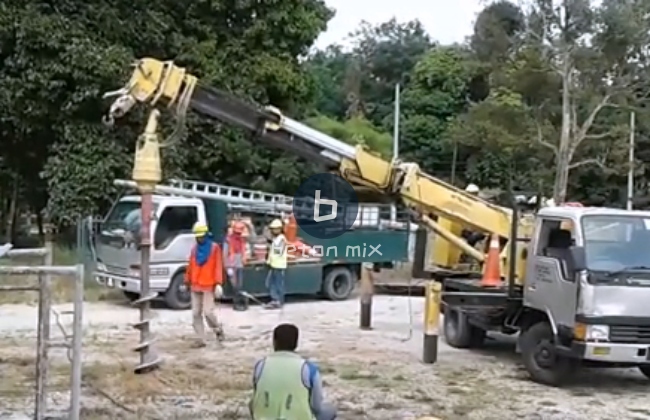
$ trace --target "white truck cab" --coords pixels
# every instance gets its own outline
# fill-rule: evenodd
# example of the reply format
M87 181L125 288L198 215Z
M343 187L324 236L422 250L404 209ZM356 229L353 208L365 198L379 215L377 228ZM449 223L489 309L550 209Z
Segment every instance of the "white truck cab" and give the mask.
M205 207L202 200L195 198L153 195L153 211L151 227L151 258L150 285L151 291L161 294L171 308L183 308L187 299L183 276L184 271L190 252L195 242L191 227L198 221L207 224ZM97 282L105 286L120 289L131 299L137 299L140 291L140 253L138 249L141 221L140 196L130 195L121 198L114 206L107 216L95 241L97 260L95 275Z
M636 367L650 379L650 212L607 208L558 206L543 208L536 214L533 237L522 245L521 253L524 270L498 287L484 288L479 280L446 279L443 294L445 302L445 334L448 344L458 348L478 347L483 341L488 330L508 334L519 333L518 346L524 364L532 379L543 384L559 385L569 378L577 366L610 367Z

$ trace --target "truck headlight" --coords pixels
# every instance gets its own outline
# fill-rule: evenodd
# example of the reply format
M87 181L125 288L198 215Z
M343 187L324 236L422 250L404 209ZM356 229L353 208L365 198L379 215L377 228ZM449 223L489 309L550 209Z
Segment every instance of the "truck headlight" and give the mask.
M586 336L585 334L586 341L609 341L609 326L605 325L587 325L586 328Z
M97 264L96 262L96 267L97 271L101 271L106 272L107 270L107 268L105 264L98 262Z
M131 277L136 278L140 278L140 270L133 269L129 269L128 272L128 276Z

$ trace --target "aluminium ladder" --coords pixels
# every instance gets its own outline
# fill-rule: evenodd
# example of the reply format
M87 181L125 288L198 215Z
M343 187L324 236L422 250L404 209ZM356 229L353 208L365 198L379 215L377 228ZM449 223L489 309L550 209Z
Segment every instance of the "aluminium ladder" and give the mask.
M234 209L253 209L253 211L267 212L290 213L295 210L293 197L281 194L268 193L260 191L211 183L189 180L170 180L168 184L158 184L155 188L155 193L173 196L219 200L227 203ZM135 181L116 179L113 184L117 186L135 189L137 188ZM306 202L299 205L296 210L303 211L313 211L313 204Z
M212 183L189 180L180 180L174 179L165 184L156 184L155 193L173 196L182 196L186 197L219 200L228 204L231 209L238 211L267 212L271 214L282 215L299 212L303 214L314 214L314 200L302 199L295 200L290 196ZM378 213L371 216L370 225L379 224L378 208L374 205L359 203L355 218L354 227L361 224L360 218L369 218L363 215L369 210L373 213ZM114 180L114 185L135 189L136 185L133 180Z
M257 205L268 204L282 206L293 206L293 197L280 194L267 193L262 191L246 189L237 187L228 186L220 184L189 180L182 180L174 179L169 182L170 186L176 188L195 193L201 193L201 195L210 195L211 197L231 203L244 204L248 203Z

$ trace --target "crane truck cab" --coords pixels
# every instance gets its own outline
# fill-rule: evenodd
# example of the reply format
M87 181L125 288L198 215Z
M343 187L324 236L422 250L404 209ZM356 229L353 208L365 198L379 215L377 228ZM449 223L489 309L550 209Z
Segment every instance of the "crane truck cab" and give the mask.
M249 231L243 290L254 296L262 297L268 294L265 284L268 271L266 260L268 241L264 234L266 226L272 219L283 218L283 213L270 208L291 197L194 181L177 181L167 185L158 185L156 191L162 192L153 195L153 211L151 224L150 291L157 294L172 309L185 309L190 307L190 295L184 283L184 274L190 252L195 242L191 227L198 221L207 224L215 240L222 242L232 219L248 220ZM362 264L368 264L374 268L389 267L395 262L408 260L409 229L393 226L380 217L380 213L390 212L389 206L373 205L360 205L358 216L351 230L336 238L322 239L312 237L294 225L297 242L290 242L289 261L285 279L287 295L323 295L332 300L346 300L355 288ZM103 221L94 238L95 278L100 285L120 290L132 301L140 296L140 253L138 248L141 224L140 195L126 195L119 199ZM228 282L224 288L226 298L233 298L233 291ZM399 222L408 221L408 215L404 213L398 216ZM123 181L117 180L115 184L125 186Z
M650 378L650 256L650 212L614 209L564 206L543 208L537 214L533 236L525 249L510 254L523 256L522 269L500 287L486 289L476 280L447 279L443 289L443 301L445 305L444 329L447 342L455 348L480 347L488 330L508 334L518 333L517 349L532 380L549 385L560 386L577 367L637 367L645 376Z

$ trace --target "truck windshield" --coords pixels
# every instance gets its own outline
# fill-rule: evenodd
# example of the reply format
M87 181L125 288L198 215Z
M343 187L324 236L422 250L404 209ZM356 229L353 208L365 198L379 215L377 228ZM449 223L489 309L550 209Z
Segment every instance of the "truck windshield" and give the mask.
M112 210L107 216L102 227L102 231L106 233L118 233L126 231L137 233L141 226L140 201L121 201L116 204ZM154 213L155 211L155 205L154 203Z
M604 271L609 272L646 270L650 272L650 218L638 216L602 215L584 216L582 222L587 268L593 271Z

